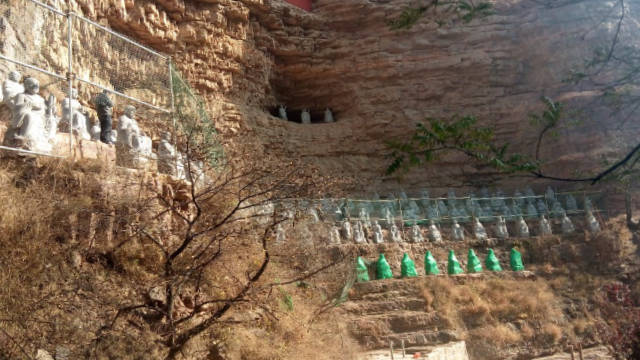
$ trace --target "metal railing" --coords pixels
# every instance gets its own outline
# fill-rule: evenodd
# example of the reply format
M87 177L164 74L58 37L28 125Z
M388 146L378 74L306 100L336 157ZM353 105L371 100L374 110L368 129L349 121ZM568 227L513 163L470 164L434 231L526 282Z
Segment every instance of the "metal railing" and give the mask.
M52 6L37 0L22 0L6 4L14 4L6 9L9 19L12 12L33 12L32 18L42 17L41 29L31 29L31 31L40 32L45 36L51 36L59 42L49 44L41 39L45 46L66 46L66 59L58 58L51 61L37 60L42 57L41 51L43 44L37 44L37 37L24 37L28 39L33 39L33 43L24 43L24 49L7 49L6 44L0 56L0 60L53 78L58 81L66 81L66 95L68 99L73 99L74 82L78 85L82 83L96 89L105 90L124 103L132 103L140 105L149 111L153 111L169 116L173 111L173 95L170 58L104 26L70 11L64 12ZM127 86L123 82L132 76L133 69L128 69L126 61L122 61L122 56L127 56L127 50L134 55L143 71L130 86L133 91L129 94L125 93ZM94 63L112 66L104 71L103 78L92 79L86 65L76 56L86 56L87 52L94 55ZM0 149L38 155L60 157L51 154L1 145ZM141 98L140 94L150 94L155 98L157 92L161 92L160 104ZM78 143L70 126L69 131L69 152L73 153L74 143ZM112 53L122 55L112 64L107 64ZM76 111L73 106L69 106L69 122L71 123ZM75 33L80 34L80 41L73 42ZM26 53L25 58L31 56L28 60L20 58L19 52ZM16 17L14 23L18 23L22 20ZM168 120L167 126L175 127L175 122L172 126ZM66 37L66 44L59 41ZM150 71L145 79L144 71ZM104 54L99 54L93 50L97 49ZM118 79L124 80L118 84ZM94 47L88 46L92 43Z

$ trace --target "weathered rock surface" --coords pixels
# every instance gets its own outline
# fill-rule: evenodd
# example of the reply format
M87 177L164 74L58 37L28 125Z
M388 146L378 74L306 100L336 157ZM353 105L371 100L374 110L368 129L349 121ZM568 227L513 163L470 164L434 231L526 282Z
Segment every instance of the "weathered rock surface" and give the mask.
M71 9L127 35L170 56L186 78L207 101L209 109L227 144L244 141L261 144L258 156L266 154L287 159L296 157L317 165L327 172L358 177L370 191L403 186L407 188L456 186L459 173L481 185L492 179L492 170L474 167L462 158L452 157L401 178L385 178L383 172L388 163L384 141L408 134L416 123L428 117L448 117L457 114L475 114L483 125L495 126L499 140L515 144L515 149L531 154L537 133L526 115L542 108L541 95L568 100L591 99L592 92L562 84L570 68L580 63L598 41L608 37L591 29L600 1L564 2L549 6L543 2L528 0L496 1L494 15L465 24L447 16L428 15L410 30L391 31L386 23L413 1L316 0L311 14L278 0L157 1L143 0L70 0ZM603 121L586 122L544 143L543 154L557 176L593 166L601 157L627 145L633 140L632 121L619 129L619 121ZM320 116L326 107L333 109L337 121L333 123L304 125L280 120L269 114L269 109L282 102L292 109L312 108L312 117ZM63 47L38 49L52 66L64 66ZM24 37L24 30L8 26L5 34L7 39ZM100 64L82 63L87 72L98 71ZM80 90L83 104L89 104L89 90ZM64 42L49 36L47 42ZM445 23L441 27L434 20L438 17Z

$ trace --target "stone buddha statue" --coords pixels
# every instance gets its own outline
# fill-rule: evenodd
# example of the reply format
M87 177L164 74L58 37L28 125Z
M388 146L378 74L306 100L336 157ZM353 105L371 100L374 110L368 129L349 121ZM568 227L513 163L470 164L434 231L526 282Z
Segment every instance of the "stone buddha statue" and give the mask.
M124 114L120 116L118 125L116 146L117 154L120 154L120 160L117 162L125 166L131 166L135 168L141 168L151 159L155 157L152 151L152 140L141 131L137 122L135 119L136 107L129 105L124 108Z
M25 90L24 85L20 84L21 74L17 71L11 71L8 75L7 79L3 82L2 89L2 101L10 107L13 107L13 101L16 95L23 93Z
M278 113L280 118L284 120L288 120L287 111L285 110L287 110L286 106L282 105L280 105L278 109Z
M175 177L179 177L178 164L179 162L181 164L182 161L178 153L174 147L171 141L171 132L163 132L157 149L158 165L158 171L161 173L167 174Z
M442 237L440 232L438 228L433 220L430 220L430 223L428 235L430 241L438 243L442 241Z
M393 224L390 230L391 236L391 241L394 242L403 242L402 235L398 228L395 224Z
M94 101L99 120L100 133L99 137L101 142L108 144L113 144L112 140L110 136L112 129L112 117L113 103L109 97L107 89L102 92L95 97Z
M384 242L382 231L382 229L380 225L377 220L375 220L373 226L373 239L374 243L379 244Z
M552 230L551 225L547 219L543 214L540 219L539 228L540 226L540 235L544 236L551 235L552 235Z
M575 232L575 228L572 222L566 214L565 214L563 218L562 219L562 224L561 222L562 230L563 234L570 234L574 232Z
M484 227L478 218L474 218L474 223L473 227L474 231L474 235L477 240L487 240L488 236L486 231Z
M366 243L367 241L365 236L361 229L358 227L357 226L354 230L354 239L355 243Z
M62 128L79 137L85 140L90 140L91 136L88 127L87 113L77 99L78 95L77 89L72 89L71 94L71 98L68 97L63 100L62 105ZM70 116L73 111L73 117Z
M329 236L331 245L332 244L340 244L341 242L340 230L339 229L337 226L332 226L330 230Z
M352 228L350 222L347 220L345 220L342 224L342 231L343 237L347 240L352 240L353 238Z
M464 241L465 237L464 236L464 231L463 229L455 219L453 220L452 231L452 235L454 240L457 241Z
M414 224L411 229L411 238L412 242L417 243L425 242L423 237L422 234L420 227L416 224Z
M39 83L37 79L33 78L26 78L24 84L25 88L25 92L16 95L13 100L13 111L12 122L5 135L5 145L23 148L33 151L44 152L50 152L52 148L50 141L51 132L49 130L50 126L47 126L47 115L54 117L55 108L51 109L47 107L44 99L38 94L39 90ZM50 106L55 106L55 98L53 97L53 104Z
M523 238L527 238L531 235L530 234L528 226L522 216L518 216L517 223L518 232L518 236Z
M304 124L311 124L311 120L310 113L308 109L303 109L302 113L301 114L301 123Z
M335 122L332 111L328 108L326 108L324 114L324 122L327 123L331 123Z
M600 227L599 223L591 211L590 210L586 212L586 221L588 225L589 229L590 232L595 233L599 232L600 231Z
M500 239L507 239L509 236L507 227L505 219L501 216L498 216L498 221L496 225L496 237Z

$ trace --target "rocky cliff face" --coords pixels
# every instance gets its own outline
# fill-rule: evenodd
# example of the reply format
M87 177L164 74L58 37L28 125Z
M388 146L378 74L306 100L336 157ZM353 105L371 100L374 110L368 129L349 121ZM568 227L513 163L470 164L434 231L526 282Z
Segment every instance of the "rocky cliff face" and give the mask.
M465 24L451 15L429 14L410 30L391 31L386 23L413 2L409 0L316 0L311 14L278 0L218 0L196 1L172 0L70 0L72 9L171 56L183 74L205 99L226 142L248 141L258 143L264 154L285 159L297 159L317 165L322 171L357 177L364 185L362 191L456 186L461 175L482 185L492 180L491 170L474 167L456 156L397 178L384 177L384 170L388 163L384 141L407 135L417 123L428 117L448 117L457 114L475 114L482 124L495 126L499 139L516 145L516 150L531 153L536 137L535 129L528 121L527 115L542 108L541 95L570 100L591 98L590 89L579 89L562 84L570 68L582 62L596 43L611 34L599 31L589 31L598 20L594 13L600 9L597 1L545 3L531 0L501 0L496 2L494 15ZM569 175L577 163L593 166L594 161L631 141L632 131L618 129L615 120L583 123L546 142L542 152L559 175ZM332 108L337 119L336 123L307 125L281 121L268 113L280 102L295 110L311 108L314 118L326 107ZM618 139L614 145L610 140L613 135Z

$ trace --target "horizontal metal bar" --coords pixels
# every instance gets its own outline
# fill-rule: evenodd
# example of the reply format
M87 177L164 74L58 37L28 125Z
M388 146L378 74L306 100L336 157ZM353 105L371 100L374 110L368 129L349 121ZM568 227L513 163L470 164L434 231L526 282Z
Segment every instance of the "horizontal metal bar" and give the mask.
M9 147L5 146L0 146L0 149L14 151L22 153L26 153L31 154L45 156L57 158L65 158L64 156L54 155L46 153L39 152L22 149Z
M66 77L49 71L43 69L36 66L25 63L18 60L12 59L1 54L0 55L0 59L2 59L8 61L12 63L26 67L30 69L45 73L46 74L57 78L62 80L66 80Z
M171 113L170 109L165 109L135 98L117 91L110 89L106 87L85 79L77 78L77 80L99 88L107 91L113 94L123 97L127 99L146 106L154 109L160 111L167 113Z
M73 16L81 20L101 29L123 40L128 42L149 52L163 59L168 59L168 56L159 53L141 44L122 35L115 32L108 28L97 23L93 21L78 15L74 13L69 13L70 16Z
M35 4L46 8L51 11L59 15L63 16L67 16L65 13L49 5L48 5L36 0L28 0Z

